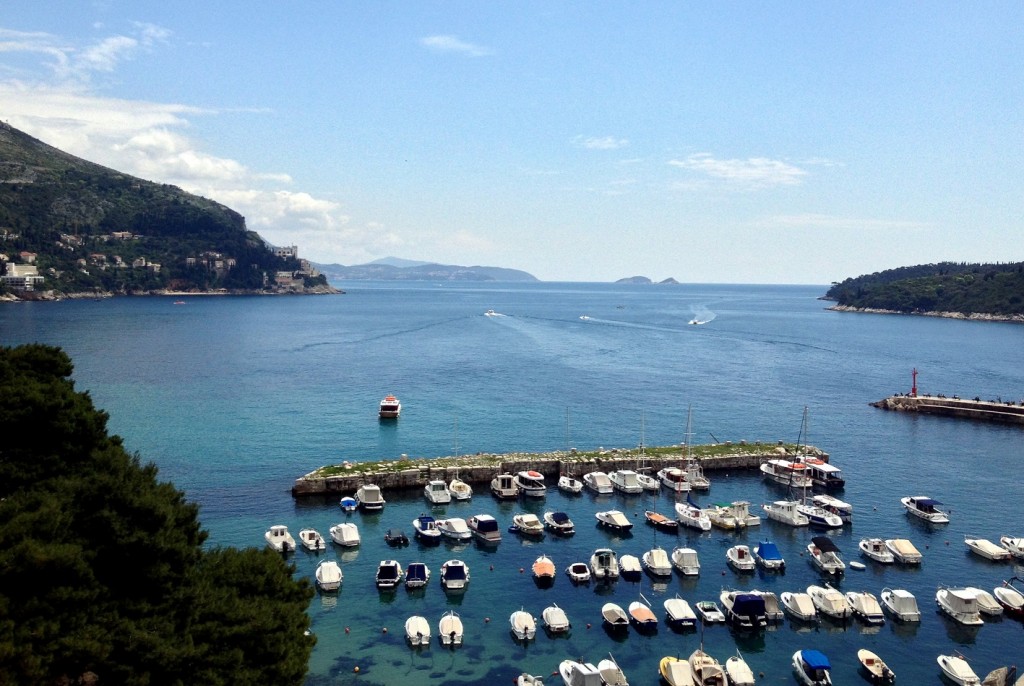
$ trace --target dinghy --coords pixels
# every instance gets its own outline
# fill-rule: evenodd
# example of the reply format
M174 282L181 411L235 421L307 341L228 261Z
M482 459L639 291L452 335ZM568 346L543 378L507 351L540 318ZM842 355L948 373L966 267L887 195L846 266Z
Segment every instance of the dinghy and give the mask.
M315 572L315 577L317 585L322 591L327 592L337 591L340 587L342 582L342 572L340 567L336 561L332 560L322 560L317 566Z
M608 658L600 661L597 666L603 682L604 686L629 686L629 685L624 673L610 653Z
M536 632L536 623L534 617L523 609L511 613L510 618L511 631L515 639L522 641L531 640L535 638Z
M857 657L861 664L869 675L872 682L878 684L890 684L894 683L895 675L881 658L870 650L864 649L860 649L857 653Z
M542 613L542 619L547 630L554 634L567 632L570 627L570 623L566 614L556 603L544 609Z
M603 605L601 611L603 620L608 627L614 629L619 630L627 628L629 624L629 618L625 611L617 604L609 602Z
M406 637L411 646L420 646L429 645L431 638L431 634L429 624L425 618L421 616L413 616L406 619L405 628Z
M463 641L463 624L461 618L452 610L443 615L439 623L439 631L441 642L443 646L453 647L462 645Z

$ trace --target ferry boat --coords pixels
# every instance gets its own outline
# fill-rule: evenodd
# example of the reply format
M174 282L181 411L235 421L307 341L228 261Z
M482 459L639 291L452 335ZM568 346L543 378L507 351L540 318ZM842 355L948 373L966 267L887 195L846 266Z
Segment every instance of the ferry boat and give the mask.
M516 499L519 494L519 488L512 474L497 474L491 481L490 486L492 494L500 500L505 499Z
M530 497L545 497L547 488L545 484L543 475L539 472L532 470L519 471L514 478L520 493L525 496Z
M826 490L842 490L845 486L845 480L842 474L842 470L831 464L814 457L806 456L802 456L798 458L800 462L806 465L808 469L808 475L811 479L814 485Z
M673 467L666 467L657 472L658 478L662 485L675 493L683 493L691 490L691 486L686 477L686 473L681 469Z
M585 487L598 494L611 494L614 490L614 486L606 473L599 471L584 474L583 481Z
M760 471L769 478L779 483L797 488L810 488L813 483L808 474L808 466L801 463L780 459L771 459L761 464Z
M382 419L396 419L399 417L401 410L401 404L395 396L391 395L387 395L380 403L379 408L379 417Z
M949 518L948 514L938 508L941 502L925 496L913 496L901 498L901 501L908 513L931 523L936 524L949 523Z

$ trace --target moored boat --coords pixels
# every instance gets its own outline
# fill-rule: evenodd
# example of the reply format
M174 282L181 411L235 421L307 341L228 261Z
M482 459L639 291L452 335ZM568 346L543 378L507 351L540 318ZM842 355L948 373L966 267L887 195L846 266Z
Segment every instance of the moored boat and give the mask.
M725 664L725 670L730 686L755 686L756 683L754 675L749 666L738 652L737 655L729 657Z
M886 546L884 541L879 538L865 538L860 540L858 546L862 554L871 559L884 564L892 564L894 561L894 555Z
M610 602L602 606L601 612L604 623L610 628L620 630L628 628L629 622L628 614L618 605Z
M351 512L355 511L358 507L358 501L354 497L350 496L345 496L340 499L339 504L341 508L344 512Z
M1009 581L1003 581L1002 585L995 588L993 594L998 603L1003 607L1006 614L1018 618L1024 618L1024 594L1013 585L1013 580L1018 579L1015 577Z
M642 574L642 568L640 560L636 556L627 554L619 557L619 571L622 579L628 581L640 581Z
M668 533L678 533L679 523L675 520L653 510L647 510L645 513L645 520L654 527Z
M529 497L541 498L546 496L547 488L543 476L540 472L533 470L518 471L514 478L517 486L518 486L520 494Z
M794 671L799 681L808 686L830 686L832 683L830 675L831 666L827 656L817 650L804 649L793 654L792 662Z
M982 589L975 587L965 587L964 592L973 593L977 602L979 613L983 615L996 616L1003 614L1003 606L997 602L993 595Z
M424 487L424 497L433 504L445 504L450 503L452 497L447 485L443 480L430 480Z
M627 494L636 494L642 492L643 488L640 484L637 478L637 473L631 470L623 469L608 473L608 477L612 484L614 490Z
M949 518L948 513L939 509L941 502L926 496L910 496L901 498L901 502L904 506L909 514L934 524L949 523Z
M497 522L494 517L488 514L479 514L471 517L467 520L467 525L472 535L479 541L486 544L496 544L501 542L501 532Z
M630 603L628 607L628 611L632 622L637 629L642 632L656 630L657 624L657 619L649 604L648 604L641 599Z
M693 676L688 661L679 658L674 656L664 656L659 663L659 673L663 680L670 686L694 686Z
M727 622L740 629L755 629L764 628L767 624L767 619L763 597L755 593L732 590L723 590L720 594L719 600Z
M753 552L756 563L766 570L781 571L785 571L785 561L776 544L768 540L764 540L755 545Z
M470 485L456 476L448 485L448 489L453 499L459 501L463 501L471 499L474 491Z
M585 487L597 494L610 494L614 492L614 487L607 474L600 471L596 471L584 474L583 481Z
M401 564L394 560L384 560L379 563L375 578L375 582L378 589L385 590L393 589L401 582L403 575Z
M322 591L327 592L335 591L340 588L342 581L342 570L336 561L326 559L317 564L314 575L317 585Z
M839 516L843 523L852 523L853 509L851 504L827 494L820 494L812 496L812 502L816 505L833 514Z
M396 419L400 416L401 408L401 403L394 395L388 395L379 402L379 418L384 419Z
M586 563L580 562L574 562L566 568L566 573L572 582L577 584L588 583L590 580L590 570Z
M550 531L556 534L566 536L573 535L575 531L573 522L565 512L557 511L549 511L544 513L543 518L544 526Z
M554 634L569 632L570 627L570 623L564 610L556 604L553 604L545 608L542 612L542 619L548 631Z
M456 559L451 559L442 564L441 569L440 578L442 587L448 590L460 590L465 588L470 580L470 572L468 567L463 561Z
M671 555L671 559L673 566L685 576L694 576L699 575L700 565L697 550L687 547L674 548Z
M613 530L622 532L629 531L633 526L632 522L628 519L624 513L618 510L610 510L606 511L599 511L594 515L600 525Z
M881 605L898 619L902 621L909 622L920 621L921 617L920 611L917 604L916 599L912 593L903 589L892 589L887 587L883 589L880 595Z
M603 682L604 686L629 686L628 682L623 671L610 653L609 657L600 661L597 666Z
M426 543L434 543L439 542L442 536L441 531L438 529L436 520L432 516L426 515L421 515L412 522L415 537Z
M676 594L674 598L667 599L663 603L667 615L666 620L669 626L675 628L686 628L696 626L697 617L687 601Z
M668 555L664 549L659 547L655 547L645 552L641 557L642 565L647 569L648 573L654 576L667 577L672 576L672 565Z
M979 686L981 683L980 679L963 657L959 655L938 655L937 662L944 675L953 682L962 686Z
M456 517L452 518L441 519L437 521L437 527L443 536L452 540L459 541L469 540L472 536L472 533L468 527L467 522L461 518Z
M410 617L406 621L405 628L406 637L411 646L424 646L430 644L431 634L429 624L425 618L421 616L415 615Z
M807 547L811 563L824 573L836 576L844 574L845 570L845 564L839 556L840 550L827 536L815 536Z
M535 638L536 632L536 622L534 617L523 609L514 612L510 616L510 621L511 631L515 639L522 641L531 640Z
M727 563L737 571L742 572L751 572L755 570L756 562L751 554L748 546L740 544L731 547L727 549L726 554Z
M490 488L493 495L500 500L505 499L516 499L519 494L519 488L513 475L507 474L498 474L490 481Z
M989 560L996 561L1008 560L1012 557L1010 552L1004 548L986 539L967 536L965 539L965 544L969 550L979 556Z
M842 593L827 584L823 586L810 585L806 590L818 612L834 619L847 619L852 613L852 608Z
M533 578L538 582L550 584L554 581L555 573L555 566L552 560L543 554L534 561L532 568Z
M689 662L694 682L699 686L725 686L727 681L722 665L714 658L699 648L689 656Z
M306 528L299 531L299 539L304 547L308 550L316 552L326 549L326 543L323 537L316 529Z
M682 493L687 492L692 488L686 478L686 473L681 469L674 467L666 467L657 472L658 479L662 485L675 493Z
M963 588L940 588L936 594L936 601L940 611L959 623L969 626L981 626L984 622L980 615L980 611L976 593Z
M1024 537L1001 536L999 540L1002 547L1006 550L1014 557L1020 559L1024 559Z
M583 488L583 483L579 480L567 475L561 475L557 483L557 486L560 491L570 494L578 494L582 492Z
M704 531L709 531L712 526L711 521L707 513L691 500L688 493L686 502L675 503L675 508L677 520L683 525L692 528Z
M595 550L590 559L590 568L592 572L593 578L599 581L604 580L613 580L618 578L620 574L620 570L616 555L613 550L606 548L600 548Z
M863 621L868 624L877 625L884 624L885 620L884 615L876 597L872 593L864 591L850 591L845 594L845 598L851 607L854 615Z
M386 543L391 546L396 546L398 547L408 545L409 540L405 533L401 529L395 528L389 528L385 533L384 538Z
M725 622L725 616L715 601L698 601L694 606L697 613L704 623L720 623Z
M894 560L903 564L911 565L920 564L923 558L922 555L914 545L907 539L885 539L886 548L892 553Z
M516 513L512 519L512 527L518 534L534 537L538 537L543 536L544 531L544 527L540 520L535 514L529 513Z
M660 485L658 480L648 474L641 472L637 472L637 480L643 490L652 492L656 492L660 490Z
M559 665L559 673L563 680L564 686L603 686L603 680L600 672L596 666L590 663L580 662L569 660L564 660Z
M296 544L294 538L290 533L286 525L272 525L265 533L265 540L268 547L277 552L288 553L296 550Z
M807 466L801 463L780 459L772 459L760 464L760 470L763 475L778 483L800 489L812 487L812 482L808 474Z
M356 524L349 522L342 522L331 527L329 531L331 537L335 544L345 547L352 547L360 545L361 538Z
M864 649L860 649L857 653L858 660L869 675L872 682L878 684L893 684L895 679L895 674L879 656L870 650Z
M430 575L430 571L426 564L421 562L415 562L409 564L405 572L405 584L407 588L418 588L425 587L429 581Z
M807 516L800 512L799 507L800 503L797 501L779 501L762 505L762 508L768 518L781 523L796 527L809 525L809 520Z
M797 459L808 467L808 476L811 478L813 485L826 490L842 490L845 486L845 480L841 469L832 464L815 457L804 455Z
M449 612L443 615L439 623L439 629L440 639L443 646L453 647L462 645L464 634L462 619L451 609Z
M359 508L365 511L378 511L382 510L386 502L381 493L381 489L376 484L364 484L357 489L355 496Z
M816 608L809 594L801 592L783 592L780 596L781 603L784 611L788 613L795 618L804 621L817 621L818 617Z
M798 511L806 517L811 527L826 529L839 528L843 526L843 519L838 515L834 514L819 506L814 504L813 500L806 500L803 502L799 503L797 507Z

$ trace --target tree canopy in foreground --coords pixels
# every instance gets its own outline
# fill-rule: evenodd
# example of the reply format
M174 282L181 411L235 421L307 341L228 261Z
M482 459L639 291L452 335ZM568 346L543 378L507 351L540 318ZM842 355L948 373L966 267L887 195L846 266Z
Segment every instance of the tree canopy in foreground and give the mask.
M302 684L314 638L305 635L310 623L306 610L314 593L308 581L292 579L292 569L280 556L265 549L203 548L206 535L198 519L198 508L171 484L157 480L157 468L126 452L119 437L106 434L107 414L95 408L88 394L74 391L71 359L57 347L31 345L0 349L0 684L37 684Z

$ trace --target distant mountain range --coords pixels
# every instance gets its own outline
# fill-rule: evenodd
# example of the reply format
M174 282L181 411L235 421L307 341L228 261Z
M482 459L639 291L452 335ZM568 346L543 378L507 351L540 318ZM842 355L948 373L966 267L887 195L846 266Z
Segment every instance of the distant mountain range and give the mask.
M499 267L446 265L391 257L386 257L364 264L347 266L338 264L314 264L318 270L332 280L387 280L410 281L484 281L507 282L537 282L537 278L524 271Z

